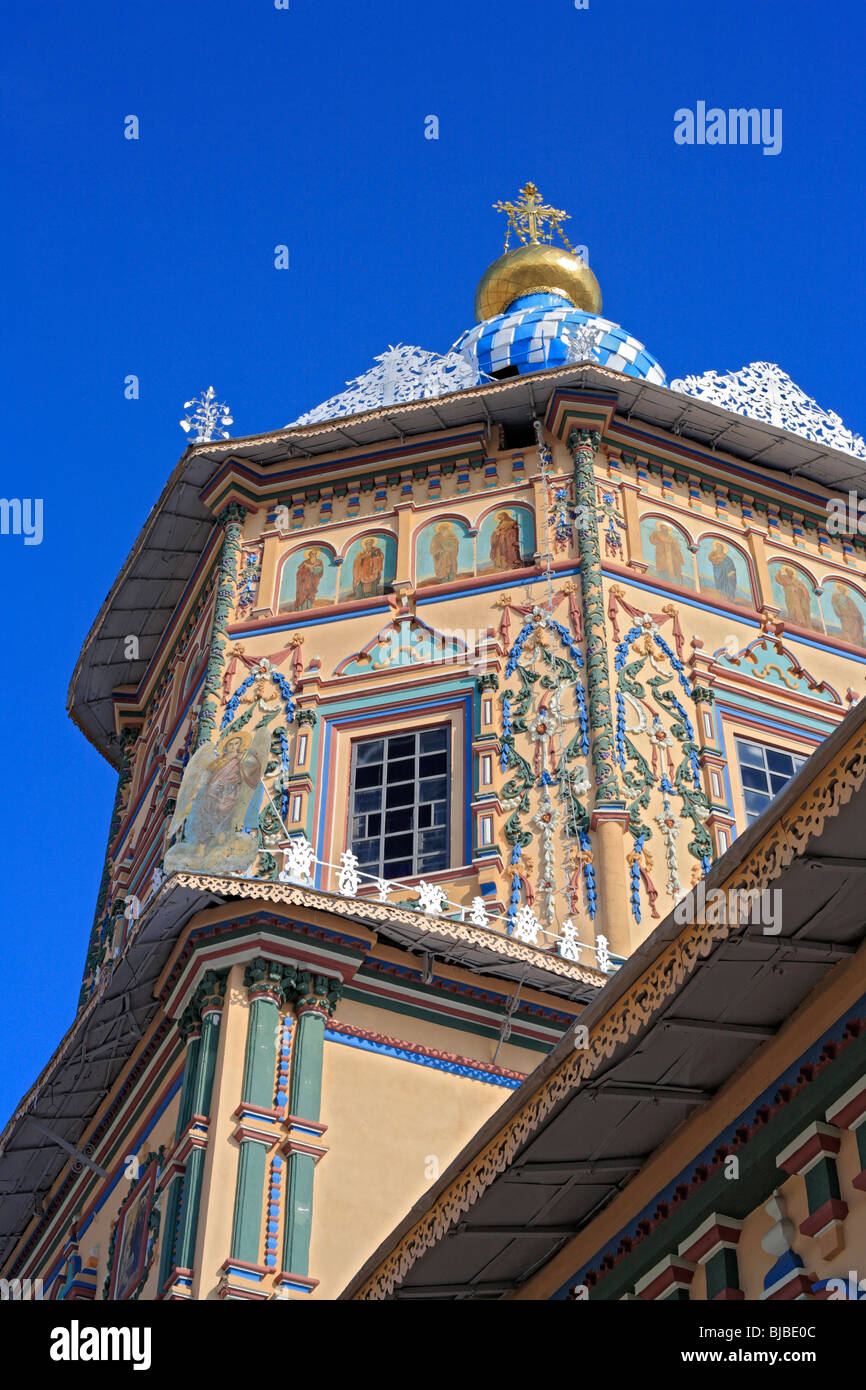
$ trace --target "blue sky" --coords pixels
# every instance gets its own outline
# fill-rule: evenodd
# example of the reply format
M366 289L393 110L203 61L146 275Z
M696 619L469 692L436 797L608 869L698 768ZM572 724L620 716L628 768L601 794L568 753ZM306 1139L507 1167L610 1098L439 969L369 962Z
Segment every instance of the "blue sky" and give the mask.
M569 0L443 0L429 7L378 0L294 0L282 11L270 0L150 0L144 5L91 0L85 5L10 3L6 10L0 84L3 300L4 496L44 499L44 541L37 547L0 535L6 634L0 717L12 745L1 806L4 885L0 922L6 977L0 1025L0 1123L9 1113L72 1021L102 863L116 775L65 716L66 685L87 630L185 442L177 424L186 399L211 383L231 405L238 435L276 428L340 389L390 343L445 350L472 321L473 290L485 266L500 253L504 229L490 205L532 178L549 201L570 211L569 239L586 246L604 295L604 313L643 340L672 376L771 359L855 431L866 432L861 344L863 305L863 83L856 55L864 21L854 0L821 8L805 0L701 6L682 0L593 0L581 11ZM707 106L782 109L784 143L775 157L754 146L678 146L673 139L675 110ZM274 269L275 245L289 246L290 270ZM128 374L140 377L140 399L123 399ZM124 117L139 117L140 139L124 139ZM439 117L439 140L424 139L426 116Z

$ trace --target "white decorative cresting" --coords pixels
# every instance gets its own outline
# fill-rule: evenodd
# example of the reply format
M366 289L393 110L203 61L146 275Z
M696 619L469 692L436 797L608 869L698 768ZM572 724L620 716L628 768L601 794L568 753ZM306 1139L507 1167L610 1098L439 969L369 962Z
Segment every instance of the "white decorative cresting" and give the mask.
M472 900L469 916L469 921L474 925L483 927L489 925L489 920L488 915L485 909L484 901L480 896L476 896Z
M595 355L595 348L598 342L603 335L604 330L589 323L577 325L569 324L563 329L563 336L566 341L568 349L566 360L569 364L593 360Z
M330 398L312 410L298 417L291 425L313 424L341 416L353 415L397 404L440 396L478 384L478 370L460 354L452 349L444 356L416 346L397 344L375 358L375 365L366 372L348 382L349 389Z
M669 389L701 399L757 421L767 422L819 444L866 459L866 440L846 428L840 416L821 407L798 386L776 363L754 362L724 375L713 371L673 380Z

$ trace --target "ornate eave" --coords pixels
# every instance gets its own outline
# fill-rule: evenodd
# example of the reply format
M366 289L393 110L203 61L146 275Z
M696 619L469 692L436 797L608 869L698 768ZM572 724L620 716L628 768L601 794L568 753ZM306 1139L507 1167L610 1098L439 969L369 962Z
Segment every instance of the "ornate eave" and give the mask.
M599 395L632 427L645 426L712 449L722 465L725 455L750 462L769 471L806 478L836 492L864 489L866 463L846 452L807 440L768 421L756 421L704 399L630 377L590 363L538 373L314 424L242 438L191 445L182 455L93 624L73 673L67 700L68 711L85 735L116 766L119 761L112 696L115 688L141 682L215 526L213 514L200 499L202 491L229 458L250 459L263 468L297 462L306 469L319 460L323 471L345 451L399 443L446 429L524 424L545 412L554 394L570 390ZM140 660L128 661L123 640L131 629L140 634Z

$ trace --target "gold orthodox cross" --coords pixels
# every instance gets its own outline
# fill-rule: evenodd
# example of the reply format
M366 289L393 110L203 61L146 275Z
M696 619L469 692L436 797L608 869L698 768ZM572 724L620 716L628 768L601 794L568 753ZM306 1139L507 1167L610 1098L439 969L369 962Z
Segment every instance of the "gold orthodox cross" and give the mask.
M538 244L543 241L551 243L554 231L558 234L567 248L572 250L561 229L561 223L569 217L567 213L545 204L537 188L531 181L521 189L521 197L516 203L500 201L493 205L494 209L507 213L508 221L504 250L508 250L512 229L524 244Z

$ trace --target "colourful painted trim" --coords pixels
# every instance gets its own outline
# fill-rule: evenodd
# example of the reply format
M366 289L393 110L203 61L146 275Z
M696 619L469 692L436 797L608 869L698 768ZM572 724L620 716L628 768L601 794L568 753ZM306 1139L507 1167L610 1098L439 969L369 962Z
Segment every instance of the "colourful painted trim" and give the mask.
M370 1032L333 1021L325 1030L325 1040L396 1058L408 1062L510 1089L517 1089L526 1078L526 1074L511 1071L489 1064L480 1064L472 1060L417 1044Z

